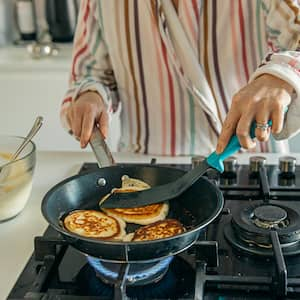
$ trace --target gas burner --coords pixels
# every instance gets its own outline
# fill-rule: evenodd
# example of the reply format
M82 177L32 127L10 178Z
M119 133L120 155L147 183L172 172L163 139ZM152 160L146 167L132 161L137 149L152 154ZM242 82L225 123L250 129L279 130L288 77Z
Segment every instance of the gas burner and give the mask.
M251 217L252 220L255 225L261 228L267 229L271 229L273 228L277 229L286 227L290 224L287 218L287 212L283 209L278 206L270 205L263 205L255 208Z
M158 262L148 263L133 263L129 265L128 273L126 276L126 285L129 286L143 285L159 281L166 273L173 258L172 256L164 259ZM119 280L118 278L122 265L123 264L104 262L97 258L91 256L87 256L88 263L93 267L97 275L103 282L108 284L115 283Z
M170 299L185 298L185 295L189 293L189 291L193 290L193 286L195 281L195 272L192 266L184 259L177 255L176 257L172 258L166 273L160 280L144 285L128 285L126 289L126 295L131 299L143 300L146 299ZM77 276L76 281L82 292L87 296L94 296L107 299L114 299L114 282L107 283L100 279L96 270L88 263L82 267Z
M300 214L288 206L278 205L273 203L265 204L259 201L256 201L251 205L244 204L240 209L233 212L231 223L227 224L224 229L225 236L234 247L252 254L256 254L264 256L273 256L272 244L270 234L270 230L276 230L279 238L284 256L300 254Z

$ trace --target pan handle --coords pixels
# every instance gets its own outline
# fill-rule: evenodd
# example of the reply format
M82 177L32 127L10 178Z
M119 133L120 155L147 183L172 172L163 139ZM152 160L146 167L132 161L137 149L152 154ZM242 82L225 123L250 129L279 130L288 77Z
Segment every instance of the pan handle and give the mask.
M104 138L101 133L98 127L95 126L92 133L89 143L91 147L96 158L98 164L100 168L111 166L115 164L115 162L112 155L110 150L106 143Z

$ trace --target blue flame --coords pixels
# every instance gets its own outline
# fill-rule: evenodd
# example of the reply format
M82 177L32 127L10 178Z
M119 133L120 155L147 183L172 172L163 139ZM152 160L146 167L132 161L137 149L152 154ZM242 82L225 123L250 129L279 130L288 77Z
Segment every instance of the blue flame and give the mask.
M149 264L149 267L140 271L140 270L135 271L130 269L134 269L129 267L129 272L126 278L129 282L133 282L143 280L160 273L166 269L169 265L173 259L173 256L170 256L154 264ZM118 277L119 264L113 263L102 263L101 259L90 256L87 256L88 263L95 269L95 271L107 278L117 279ZM132 264L132 268L136 265L143 265L141 264ZM148 265L148 264L144 264L144 266ZM113 270L116 269L116 271Z

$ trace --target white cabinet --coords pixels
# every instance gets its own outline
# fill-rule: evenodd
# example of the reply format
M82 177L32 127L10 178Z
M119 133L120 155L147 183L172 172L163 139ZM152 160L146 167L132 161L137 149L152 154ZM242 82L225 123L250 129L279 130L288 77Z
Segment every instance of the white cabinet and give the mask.
M31 59L27 54L25 48L0 48L0 102L1 106L0 113L0 134L25 135L30 128L34 120L37 115L42 115L45 120L43 127L34 139L39 150L72 150L76 151L80 149L78 143L70 136L66 132L61 126L59 116L60 105L67 87L68 76L71 60L71 47L67 46L62 49L59 57L36 60ZM118 120L115 120L110 135L113 139L108 140L110 147L115 151L119 133Z

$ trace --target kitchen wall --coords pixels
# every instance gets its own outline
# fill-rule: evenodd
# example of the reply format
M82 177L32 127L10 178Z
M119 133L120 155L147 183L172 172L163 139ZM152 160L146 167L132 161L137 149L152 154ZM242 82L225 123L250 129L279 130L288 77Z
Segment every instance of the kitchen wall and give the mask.
M59 45L59 55L56 57L33 60L29 55L25 47L21 47L9 46L0 48L0 102L1 106L0 113L0 134L25 135L30 128L34 120L37 115L42 115L45 120L43 127L35 139L40 150L72 150L76 151L80 149L77 141L76 141L64 131L60 123L59 114L60 105L66 91L71 61L71 45ZM116 150L119 134L119 128L118 115L114 115L108 142L112 149Z

